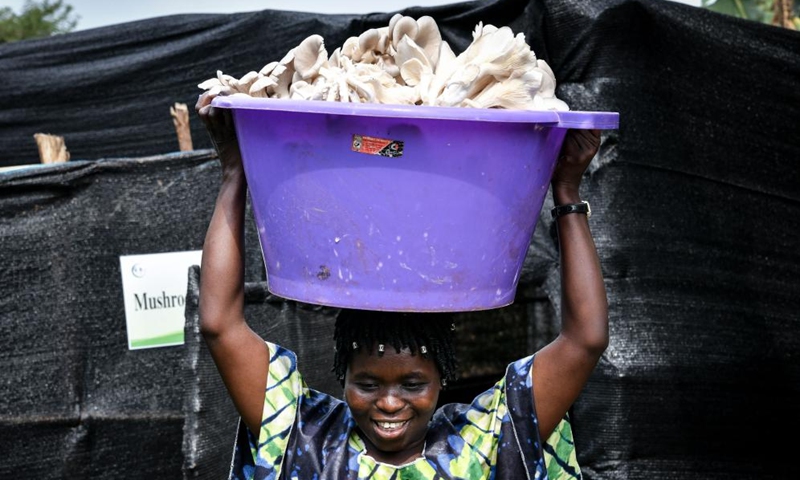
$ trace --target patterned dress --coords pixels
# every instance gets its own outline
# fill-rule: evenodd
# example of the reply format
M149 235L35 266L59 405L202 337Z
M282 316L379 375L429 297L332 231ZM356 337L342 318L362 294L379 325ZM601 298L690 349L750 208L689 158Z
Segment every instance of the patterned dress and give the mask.
M557 480L582 478L575 453L569 420L566 416L544 444L540 442L531 392L532 355L508 366L505 376L493 387L477 397L471 404L448 404L437 410L430 423L422 456L408 464L397 466L381 463L369 457L347 404L338 398L307 388L297 368L295 353L268 342L270 366L260 433L257 440L240 420L229 479L275 479L324 480L364 479L381 480L476 479L517 480L522 479Z

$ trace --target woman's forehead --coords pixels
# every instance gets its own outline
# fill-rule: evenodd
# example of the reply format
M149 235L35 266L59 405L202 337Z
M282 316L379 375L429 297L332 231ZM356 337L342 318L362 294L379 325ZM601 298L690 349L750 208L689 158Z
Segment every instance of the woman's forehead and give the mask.
M428 374L438 373L435 363L431 358L422 355L418 352L414 353L408 348L402 348L399 352L392 346L387 346L383 354L379 354L376 347L370 349L362 348L352 354L348 367L351 375L358 374L381 375L406 375L414 373Z

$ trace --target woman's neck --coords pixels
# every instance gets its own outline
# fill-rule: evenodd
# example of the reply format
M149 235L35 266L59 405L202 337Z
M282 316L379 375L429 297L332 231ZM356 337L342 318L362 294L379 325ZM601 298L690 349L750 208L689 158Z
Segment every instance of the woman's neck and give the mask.
M418 443L400 451L392 452L382 451L378 449L363 435L359 435L362 439L365 446L366 454L372 458L377 462L385 464L392 465L397 467L409 464L424 456L425 447L425 443L424 439Z

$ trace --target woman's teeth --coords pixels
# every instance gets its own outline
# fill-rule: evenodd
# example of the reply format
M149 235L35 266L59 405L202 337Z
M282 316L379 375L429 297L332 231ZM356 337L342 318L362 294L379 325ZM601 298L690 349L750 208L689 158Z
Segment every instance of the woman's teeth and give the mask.
M403 426L405 422L377 422L380 428L387 430L393 430L399 428Z

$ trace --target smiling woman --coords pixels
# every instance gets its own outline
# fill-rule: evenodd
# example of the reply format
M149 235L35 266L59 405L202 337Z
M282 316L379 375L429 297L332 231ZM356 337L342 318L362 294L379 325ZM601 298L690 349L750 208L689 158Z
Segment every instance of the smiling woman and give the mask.
M440 377L433 361L411 353L407 348L397 352L389 352L378 358L375 346L368 350L354 355L345 383L345 399L364 438L366 453L378 461L394 465L402 465L422 456L428 424L434 413L440 390Z
M306 387L298 370L294 353L269 342L270 368L261 423L253 430L241 424L234 456L232 478L247 478L414 479L441 478L468 479L501 478L518 479L521 472L539 472L539 478L575 478L580 476L568 418L563 419L544 444L539 437L531 393L531 357L511 365L503 379L469 404L449 404L436 409L445 378L439 365L448 365L450 379L455 376L451 324L447 314L416 314L343 310L337 319L335 365L344 365L344 401Z
M589 228L587 210L579 195L580 180L599 147L599 130L568 130L551 181L554 204L566 207L553 209L561 257L561 335L535 354L510 364L503 378L468 404L448 404L436 409L441 387L454 376L455 368L449 319L443 314L342 310L337 320L334 371L344 383L344 400L308 388L302 379L294 353L264 340L249 328L244 317L244 223L248 189L231 110L214 108L211 101L219 93L205 92L195 107L210 134L222 164L222 181L204 245L200 289L200 327L211 354L241 418L230 478L377 479L564 479L581 477L567 412L580 393L608 343L608 309L600 265Z
M458 479L581 478L567 412L580 393L608 343L608 305L599 262L585 214L576 209L554 214L561 255L562 293L562 334L535 354L509 365L503 378L469 404L448 404L435 410L443 382L451 378L455 370L449 321L432 314L343 310L337 320L334 370L344 382L344 400L307 388L299 371L294 353L264 340L247 325L244 316L244 220L248 186L230 110L214 108L211 102L218 93L205 92L195 107L210 134L222 164L222 182L204 244L200 288L200 329L241 418L230 478L421 479ZM568 130L551 182L555 205L580 205L579 187L583 174L600 146L599 130Z
M418 315L398 314L369 315L359 311L345 310L337 319L336 338L337 348L335 366L345 367L344 375L344 394L358 428L363 433L366 453L378 461L395 465L402 465L422 456L429 422L433 416L446 377L439 373L446 370L451 378L454 373L451 323L437 314ZM381 325L395 327L391 329L373 328Z

